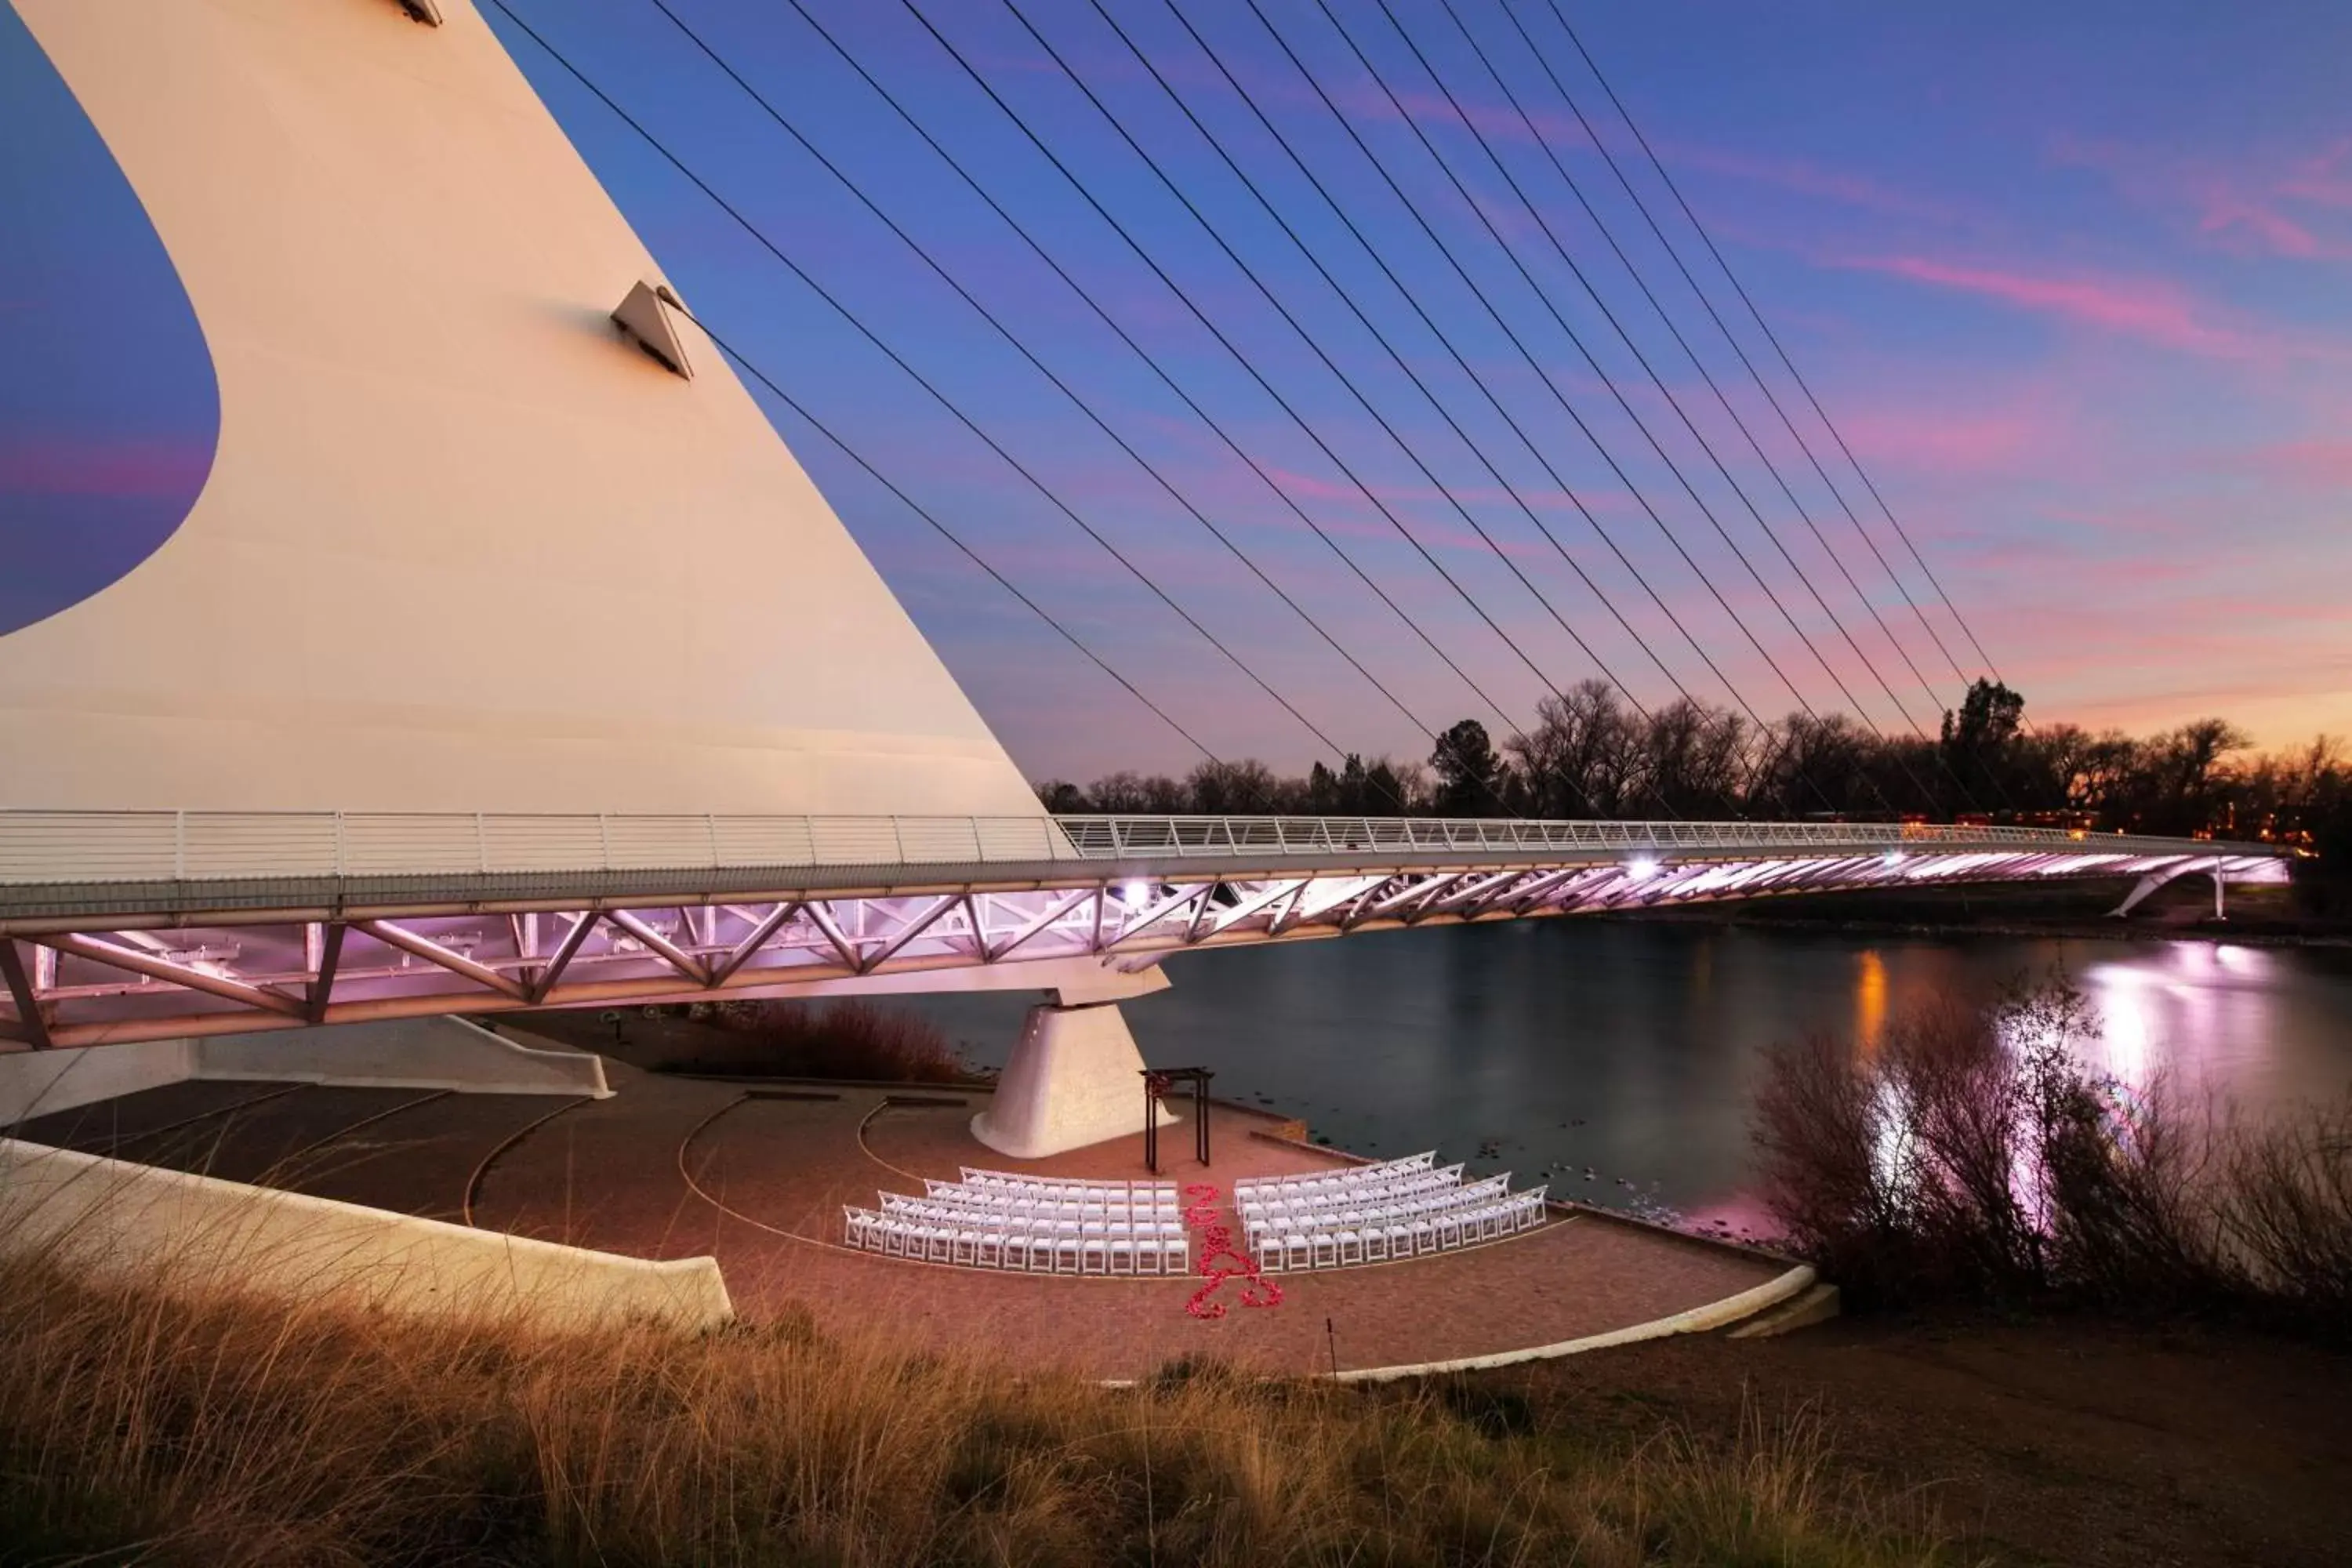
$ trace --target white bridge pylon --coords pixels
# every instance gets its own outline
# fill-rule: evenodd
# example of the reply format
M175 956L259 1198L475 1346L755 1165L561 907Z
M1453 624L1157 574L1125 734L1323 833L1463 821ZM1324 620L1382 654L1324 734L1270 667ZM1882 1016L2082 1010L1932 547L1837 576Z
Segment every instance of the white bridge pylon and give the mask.
M959 989L1045 990L1073 1005L1140 994L1165 984L1157 967L1175 952L1441 925L1658 907L1843 889L2200 873L2239 883L2284 881L2284 854L2262 847L2002 827L1331 818L597 816L0 812L0 1037L27 1047L70 1046L459 1012Z

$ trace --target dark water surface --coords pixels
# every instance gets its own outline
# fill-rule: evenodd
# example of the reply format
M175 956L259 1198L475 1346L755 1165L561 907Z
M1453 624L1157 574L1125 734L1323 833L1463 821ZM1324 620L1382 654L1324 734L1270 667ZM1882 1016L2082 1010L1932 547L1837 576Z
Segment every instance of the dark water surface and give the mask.
M1546 921L1422 930L1184 955L1168 965L1172 989L1124 1005L1148 1061L1215 1068L1217 1093L1299 1117L1339 1146L1381 1155L1429 1148L1585 1199L1742 1215L1748 1112L1763 1047L1817 1029L1868 1041L1909 1004L1943 989L1986 987L2062 970L2094 1000L2104 1024L2098 1050L2112 1071L2136 1084L2162 1068L2172 1080L2209 1086L2255 1113L2341 1093L2352 1085L2352 952L2184 942L1879 936L1659 923ZM983 1064L1001 1065L1032 996L914 998Z

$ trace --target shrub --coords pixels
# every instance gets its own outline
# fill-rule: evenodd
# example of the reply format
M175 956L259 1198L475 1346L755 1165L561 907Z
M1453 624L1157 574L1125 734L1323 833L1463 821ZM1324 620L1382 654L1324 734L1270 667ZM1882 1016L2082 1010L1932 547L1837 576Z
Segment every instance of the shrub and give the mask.
M940 1029L920 1016L854 998L827 1003L767 1000L713 1004L696 1010L695 1017L710 1027L696 1031L689 1043L668 1047L656 1066L662 1070L740 1075L937 1083L971 1083L977 1076Z
M2138 1310L2242 1309L2336 1336L2352 1321L2352 1101L2258 1126L2185 1101L2162 1077L2136 1090L2089 1066L2083 1052L2097 1027L2084 997L2060 980L1973 1005L1941 997L1896 1021L1873 1053L1823 1035L1771 1051L1752 1127L1765 1199L1793 1243L1862 1304L2054 1300Z

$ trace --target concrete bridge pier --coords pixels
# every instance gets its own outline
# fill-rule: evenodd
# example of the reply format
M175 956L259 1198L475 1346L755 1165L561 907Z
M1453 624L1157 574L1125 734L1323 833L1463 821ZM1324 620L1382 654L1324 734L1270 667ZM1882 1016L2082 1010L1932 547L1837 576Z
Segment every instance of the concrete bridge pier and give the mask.
M1115 1001L1067 1006L1057 1000L1032 1007L999 1082L990 1109L973 1119L971 1131L985 1145L1013 1159L1035 1159L1143 1131L1144 1123L1143 1059ZM1180 1119L1163 1107L1157 1111L1160 1126Z
M2225 895L2226 878L2223 859L2217 857L2162 868L2142 875L2116 908L2110 912L2112 918L2125 917L2157 889L2181 877L2200 874L2208 876L2211 881L2214 905L2212 917L2217 921L2226 920Z

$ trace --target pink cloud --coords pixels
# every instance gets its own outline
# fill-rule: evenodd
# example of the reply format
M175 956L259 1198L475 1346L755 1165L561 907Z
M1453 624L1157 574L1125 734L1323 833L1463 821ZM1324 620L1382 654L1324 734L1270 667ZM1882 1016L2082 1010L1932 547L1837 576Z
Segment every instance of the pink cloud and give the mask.
M1832 258L1832 265L1886 275L1997 300L2024 310L2200 355L2236 360L2270 359L2293 351L2274 336L2218 322L2213 312L2177 285L2155 279L2093 276L2050 277L1992 267L1948 262L1923 256Z
M2335 438L2283 443L2262 447L2247 455L2242 465L2266 477L2320 488L2352 490L2352 439Z
M2352 210L2352 137L2344 137L2300 164L2280 185L2281 193L2310 204L2336 209Z
M189 498L201 487L213 459L211 447L177 437L34 436L28 433L0 439L0 493L68 495L132 499Z
M1972 221L1973 215L1951 201L1893 186L1860 174L1828 168L1802 159L1765 156L1748 152L1680 142L1661 148L1664 161L1683 167L1767 185L1881 216L1948 225Z
M2027 468L2052 449L2053 434L2051 422L2028 410L2019 409L1969 416L1931 409L1904 409L1881 406L1847 413L1840 422L1848 437L1873 461L1913 471L1951 476L2013 472Z
M2209 159L2172 160L2116 144L2062 139L2051 152L2058 164L2094 170L2106 176L2126 198L2149 208L2181 216L2200 237L2240 253L2300 259L2352 259L2352 234L2344 233L2336 214L2352 208L2352 138L2281 163L2274 158L2226 165Z

